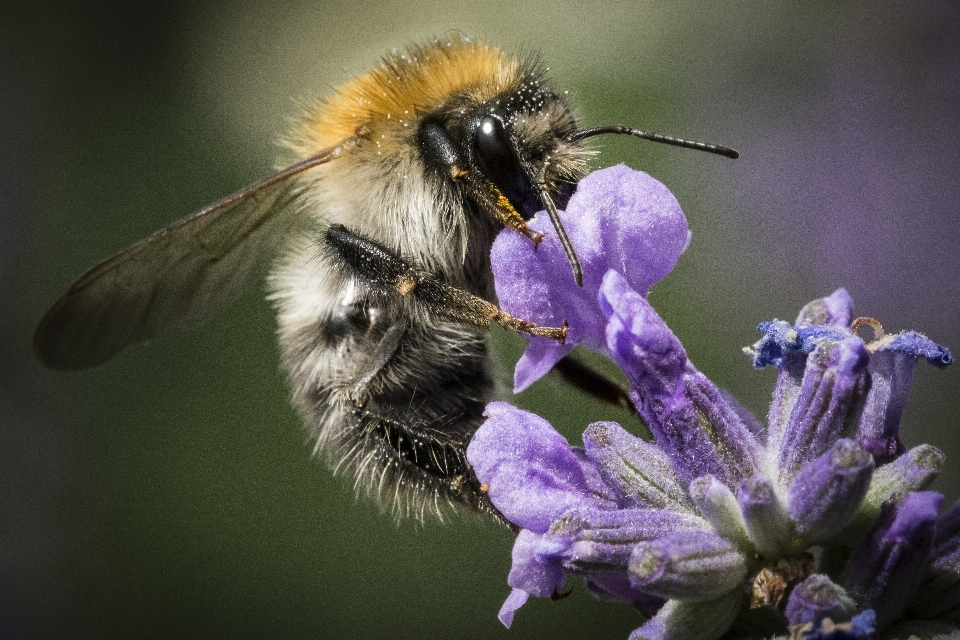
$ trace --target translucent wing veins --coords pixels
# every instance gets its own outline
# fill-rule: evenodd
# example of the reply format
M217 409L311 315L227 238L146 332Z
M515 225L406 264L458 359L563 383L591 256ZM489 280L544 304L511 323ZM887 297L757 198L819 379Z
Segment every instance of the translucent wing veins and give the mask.
M238 191L178 221L105 260L82 275L54 305L39 324L33 343L34 353L43 364L54 369L78 369L100 365L128 345L151 338L171 326L192 327L205 322L236 299L251 284L263 276L276 251L278 241L286 234L299 210L294 204L302 192L291 179L311 168L338 158L357 143L357 135L308 157L266 179Z

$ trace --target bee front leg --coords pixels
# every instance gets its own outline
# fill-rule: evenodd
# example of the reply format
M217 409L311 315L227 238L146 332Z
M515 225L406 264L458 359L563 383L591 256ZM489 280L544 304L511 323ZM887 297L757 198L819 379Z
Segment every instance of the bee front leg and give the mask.
M563 327L542 327L506 313L496 305L466 291L446 284L442 279L420 267L413 261L378 243L339 225L332 225L326 233L325 247L335 262L357 277L376 295L389 296L394 295L411 296L418 306L442 318L487 329L492 321L519 332L550 338L563 344L567 330L566 322Z

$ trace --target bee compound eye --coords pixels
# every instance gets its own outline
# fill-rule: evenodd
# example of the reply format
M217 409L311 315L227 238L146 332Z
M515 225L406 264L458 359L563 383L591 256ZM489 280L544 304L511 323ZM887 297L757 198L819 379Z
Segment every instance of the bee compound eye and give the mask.
M528 219L538 210L537 203L531 202L533 190L524 172L513 144L501 120L489 114L480 119L475 130L475 148L478 166L484 175L493 183L524 217Z
M488 115L482 118L477 125L475 133L475 145L478 163L483 173L495 183L499 183L498 177L521 172L519 162L503 123L497 118Z

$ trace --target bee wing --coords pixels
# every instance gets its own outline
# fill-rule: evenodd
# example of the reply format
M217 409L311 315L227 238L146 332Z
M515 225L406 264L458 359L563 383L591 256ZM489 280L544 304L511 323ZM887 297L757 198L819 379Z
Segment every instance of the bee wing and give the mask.
M201 325L236 299L251 284L263 276L285 233L298 222L299 207L296 202L302 193L292 178L304 171L342 155L345 144L323 150L266 179L237 192L161 230L96 265L75 282L43 318L34 336L33 349L41 363L53 369L77 369L101 365L129 344L150 339L171 326L187 328Z

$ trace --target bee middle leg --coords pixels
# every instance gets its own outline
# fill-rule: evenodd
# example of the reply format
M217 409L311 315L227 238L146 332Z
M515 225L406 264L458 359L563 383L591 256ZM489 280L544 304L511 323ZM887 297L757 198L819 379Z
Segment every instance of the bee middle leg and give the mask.
M440 278L419 266L415 262L382 245L340 225L332 225L326 233L325 247L334 260L355 275L376 295L388 297L397 293L411 297L417 305L442 318L487 329L492 321L507 328L520 332L554 339L563 344L568 327L542 327L507 314L496 305L466 291L447 284Z

